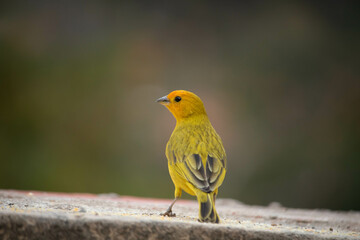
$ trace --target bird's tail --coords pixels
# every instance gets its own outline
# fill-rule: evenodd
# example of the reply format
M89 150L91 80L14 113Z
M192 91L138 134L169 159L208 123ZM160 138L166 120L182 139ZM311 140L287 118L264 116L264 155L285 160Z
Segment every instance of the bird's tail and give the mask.
M199 221L202 222L206 222L219 223L220 219L216 211L215 206L215 198L216 196L214 192L210 193L207 193L200 191L197 194L197 198L199 205Z

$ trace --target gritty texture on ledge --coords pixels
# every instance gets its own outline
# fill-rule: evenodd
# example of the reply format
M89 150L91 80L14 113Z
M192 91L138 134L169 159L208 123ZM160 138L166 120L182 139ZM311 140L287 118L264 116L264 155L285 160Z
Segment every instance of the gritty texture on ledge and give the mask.
M267 207L245 205L235 200L227 199L218 199L216 204L221 220L220 224L201 223L197 221L198 202L186 200L179 200L172 210L178 215L173 218L160 216L167 208L172 200L142 198L105 194L97 195L14 191L8 190L0 190L0 239L140 239L280 239L360 239L360 212L337 212L325 210L312 210L292 209L283 207L278 204L272 204Z

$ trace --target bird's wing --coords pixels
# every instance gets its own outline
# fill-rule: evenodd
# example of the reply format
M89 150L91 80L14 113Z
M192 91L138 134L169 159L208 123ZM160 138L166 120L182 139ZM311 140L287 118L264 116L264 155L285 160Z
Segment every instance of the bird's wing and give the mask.
M222 183L224 179L226 171L226 155L220 138L215 131L210 125L202 128L197 127L186 131L178 131L172 136L167 145L166 154L170 164L177 173L197 188L205 192L211 192L217 189Z
M197 188L205 192L211 192L217 189L222 183L225 176L226 170L226 158L225 154L221 160L221 157L216 157L214 153L198 154L188 154L176 153L172 151L167 154L170 161L170 165L174 165L174 170L183 177L189 182ZM200 155L206 156L206 159L202 159Z
M186 157L181 168L187 180L199 189L205 192L211 192L218 188L221 184L224 178L225 174L225 167L222 160L215 157L210 154L207 155L206 161L204 161L199 154L193 154Z

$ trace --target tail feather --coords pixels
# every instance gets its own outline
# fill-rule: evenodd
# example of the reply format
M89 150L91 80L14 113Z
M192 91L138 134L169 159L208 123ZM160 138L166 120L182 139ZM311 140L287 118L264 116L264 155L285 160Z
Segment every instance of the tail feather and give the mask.
M207 222L217 223L221 222L215 208L215 198L214 193L208 193L200 192L197 197L199 204L199 221L202 222Z

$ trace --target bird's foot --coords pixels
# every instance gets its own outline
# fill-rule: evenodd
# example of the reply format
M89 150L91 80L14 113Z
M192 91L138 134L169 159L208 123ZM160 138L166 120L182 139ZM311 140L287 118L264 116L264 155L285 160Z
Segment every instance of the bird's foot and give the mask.
M171 211L173 210L168 210L164 213L160 214L161 216L176 217L176 214Z

